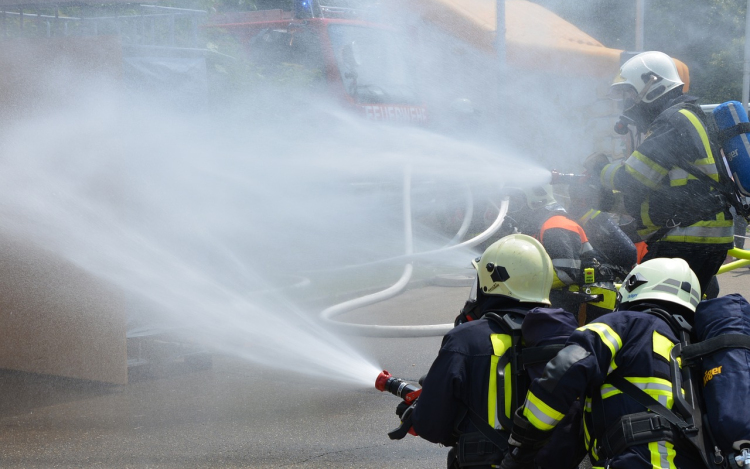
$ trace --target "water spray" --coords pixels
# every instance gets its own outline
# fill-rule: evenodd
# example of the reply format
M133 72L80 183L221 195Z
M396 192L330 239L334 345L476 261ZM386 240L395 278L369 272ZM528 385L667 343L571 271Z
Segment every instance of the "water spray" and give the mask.
M349 311L392 298L401 293L406 287L411 279L413 268L412 263L408 263L405 267L401 277L395 284L385 290L331 306L321 312L321 318L338 329L351 334L364 336L397 338L406 337L419 337L442 336L455 326L452 324L444 324L413 326L397 326L350 324L333 320L333 318ZM420 253L419 256L472 247L488 239L500 229L508 209L508 199L504 198L500 205L497 218L486 230L470 240L427 253ZM406 257L413 257L413 240L410 197L411 187L411 171L407 168L404 175L403 203L406 244ZM468 225L465 219L461 229ZM471 217L471 213L467 213L467 218Z

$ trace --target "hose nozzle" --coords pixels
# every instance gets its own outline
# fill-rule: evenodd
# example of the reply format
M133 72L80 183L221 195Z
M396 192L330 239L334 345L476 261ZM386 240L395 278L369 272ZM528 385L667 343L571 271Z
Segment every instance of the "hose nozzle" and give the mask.
M588 175L582 174L566 173L562 173L557 170L551 170L551 184L576 184L586 179Z
M377 377L375 383L375 388L383 393L386 389L385 387L388 380L393 378L391 374L384 369Z
M380 391L383 392L387 391L401 398L410 403L416 399L421 392L421 388L412 385L401 379L393 377L389 372L383 370L376 379L375 384L375 388Z

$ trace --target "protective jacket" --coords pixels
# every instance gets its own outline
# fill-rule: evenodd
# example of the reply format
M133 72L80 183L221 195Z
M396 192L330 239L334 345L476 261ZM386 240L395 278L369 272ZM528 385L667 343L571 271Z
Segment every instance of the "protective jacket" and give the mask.
M617 454L607 455L603 440L623 416L646 412L643 406L608 382L608 378L618 375L630 382L669 409L673 407L672 388L669 369L669 352L679 340L666 321L649 313L636 311L619 311L604 316L576 330L571 336L565 348L547 365L541 378L531 383L522 414L537 430L547 431L554 429L577 400L583 399L585 442L595 469L608 466L613 468L644 469L693 469L704 468L703 463L680 444L667 441L654 441L628 447Z
M573 220L564 215L558 214L552 214L540 227L538 233L535 237L541 242L552 261L555 272L555 278L553 282L553 288L583 283L583 263L594 258L594 251L583 228Z
M608 214L591 208L578 218L578 224L583 228L589 239L591 245L600 257L599 261L612 271L615 278L624 279L637 262L637 250L633 242L611 218Z
M469 413L473 413L501 434L503 441L507 441L514 411L513 402L521 403L524 394L516 395L511 378L511 366L509 352L512 346L512 338L502 326L485 315L480 319L459 325L445 335L439 353L422 384L422 392L414 408L412 419L413 428L418 435L429 441L449 446L456 445L462 435L478 435L478 430ZM560 309L544 308L529 309L520 307L495 312L500 316L509 315L522 326L522 332L528 335L526 347L563 344L578 324L572 314ZM562 437L558 447L573 460L578 435L575 424L579 417ZM546 361L528 365L527 371L533 376L540 375ZM553 463L542 467L559 467L559 451L554 456ZM503 455L501 451L493 464L499 464Z
M578 223L564 214L551 213L540 225L537 233L530 233L539 240L550 257L555 271L550 297L551 305L578 314L582 303L587 303L584 316L581 312L581 321L599 316L614 309L616 296L613 285L610 289L607 284L614 281L614 275L609 266L601 262L602 256L593 248L585 231ZM589 290L595 290L601 296L599 300L588 302L589 295L584 295L580 287L585 284L590 285ZM593 278L587 278L584 273L586 268L592 268Z
M700 107L694 104L696 98L681 95L666 104L665 108L655 119L648 129L641 144L625 161L606 165L600 175L602 184L606 187L623 193L626 212L638 219L638 233L641 239L651 242L659 241L711 245L728 249L732 247L733 237L733 225L728 202L706 183L693 176L690 171L700 171L716 181L720 180L717 165L718 152L712 147Z

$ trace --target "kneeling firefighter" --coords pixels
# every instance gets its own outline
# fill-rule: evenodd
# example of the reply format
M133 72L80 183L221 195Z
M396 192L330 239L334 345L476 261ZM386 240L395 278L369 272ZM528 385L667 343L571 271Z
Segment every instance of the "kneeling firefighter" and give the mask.
M524 405L516 413L509 443L513 448L502 462L501 469L533 469L536 456L572 404L585 397L584 425L586 445L594 468L660 469L697 469L707 467L694 439L701 431L701 419L693 414L694 405L693 386L679 384L692 379L674 356L687 339L701 295L697 276L683 259L656 258L636 266L621 285L622 302L617 312L605 315L574 332L563 349L548 364L541 378L531 383Z
M527 189L509 189L509 207L503 229L507 231L513 230L533 237L539 240L550 257L554 268L554 279L550 295L551 305L579 314L579 322L582 324L613 310L616 304L615 267L608 263L597 249L590 244L588 236L582 226L569 216L563 206L555 199L551 184Z
M553 275L551 260L539 242L527 235L513 234L494 242L475 263L481 295L477 310L478 319L458 326L445 335L438 355L422 382L422 391L416 402L408 409L413 431L426 440L452 447L448 457L448 468L472 467L481 469L499 464L505 454L513 413L525 394L529 377L539 376L546 362L560 349L577 324L574 315L563 310L547 308ZM540 454L539 465L545 468L575 468L575 464L560 466L560 451L572 461L585 455L579 412L559 436L560 440L553 454Z

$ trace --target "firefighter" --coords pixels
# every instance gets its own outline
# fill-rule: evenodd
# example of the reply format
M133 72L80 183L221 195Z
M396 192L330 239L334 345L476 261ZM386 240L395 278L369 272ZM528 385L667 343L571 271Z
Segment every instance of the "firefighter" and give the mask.
M728 201L707 182L691 173L701 172L715 181L719 181L717 162L720 155L710 142L702 110L696 103L697 98L683 94L683 84L674 61L664 53L652 51L638 54L623 64L611 87L611 97L622 101L626 121L631 122L643 137L635 151L624 161L609 163L605 155L597 155L587 161L586 168L599 176L604 187L622 192L626 212L637 220L637 233L648 245L643 261L659 257L675 257L685 259L696 274L704 292L724 260L733 243L733 223Z
M532 236L540 241L552 260L555 273L550 298L552 305L581 315L581 323L613 310L615 306L616 294L613 283L614 277L613 269L591 245L587 234L580 224L570 217L562 205L555 199L551 184L527 189L510 189L509 194L509 207L503 229L508 230L508 224L516 231ZM585 294L584 290L595 291L601 297L595 301L587 302L594 296ZM585 273L587 268L593 270L592 278L587 278ZM588 287L580 288L588 283Z
M612 385L618 378L631 383L669 410L673 407L672 382L670 378L670 350L679 340L670 323L675 320L673 315L680 315L691 325L700 297L698 279L683 259L656 258L637 265L624 281L620 291L622 302L616 313L608 314L576 330L569 339L564 349L548 363L541 378L531 383L524 405L517 410L509 443L513 447L500 467L504 469L531 469L536 454L571 406L580 399L584 401L584 432L593 468L644 469L704 468L702 461L688 449L678 430L661 416L649 411L629 394L625 385ZM623 433L624 427L635 432L628 444ZM630 418L631 424L623 425Z
M548 308L553 272L551 260L539 242L527 235L513 234L496 241L474 263L477 270L478 289L482 292L477 309L477 319L457 326L444 337L439 353L422 383L422 393L411 409L412 430L428 441L453 447L448 455L448 468L475 467L480 469L499 464L505 452L514 409L519 405L527 389L528 377L515 359L524 336L524 353L534 346L536 351L547 352L541 347L556 344L558 351L577 326L575 316L563 310ZM585 452L580 424L580 413L567 419L564 433L560 431L558 446L569 460L583 459ZM533 376L540 375L546 360L554 356L554 352L535 360L529 358L526 368ZM566 468L558 464L559 452L551 455L540 454L540 464L546 468Z
M570 215L584 230L592 246L601 257L601 261L609 266L613 273L615 281L622 281L637 263L637 248L631 239L613 219L611 214L592 207L592 200L599 200L599 187L582 180L579 184L569 184L568 191L570 201L568 210Z

